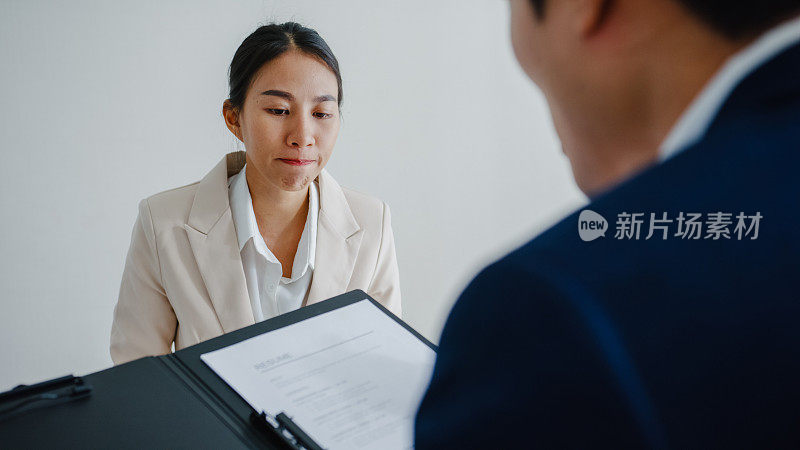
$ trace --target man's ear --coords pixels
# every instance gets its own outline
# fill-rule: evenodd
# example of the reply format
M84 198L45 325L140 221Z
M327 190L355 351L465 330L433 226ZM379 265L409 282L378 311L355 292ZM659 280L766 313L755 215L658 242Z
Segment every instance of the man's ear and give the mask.
M575 22L577 30L582 37L588 37L599 31L606 23L608 13L613 5L614 0L574 0L576 21Z
M239 111L232 104L229 100L225 100L223 104L222 113L227 127L239 140L243 142L241 131L241 127L239 121Z

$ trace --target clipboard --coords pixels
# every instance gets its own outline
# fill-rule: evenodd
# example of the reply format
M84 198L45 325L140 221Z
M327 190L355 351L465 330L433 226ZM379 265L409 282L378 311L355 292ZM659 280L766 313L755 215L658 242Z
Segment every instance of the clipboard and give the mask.
M7 420L0 420L0 441L9 447L67 447L72 446L128 448L158 447L185 448L209 447L230 448L318 449L287 414L274 421L254 409L201 360L200 355L232 345L242 341L366 299L435 352L438 348L360 289L299 309L203 342L168 355L144 358L81 377L82 381L94 387L91 396L80 401L63 403L33 410ZM0 409L4 405L0 393Z
M175 353L176 359L192 374L197 377L196 382L215 394L221 403L231 407L231 412L241 420L256 424L263 430L279 438L289 448L297 449L302 448L323 448L311 440L303 431L302 424L294 424L291 417L278 415L270 417L260 411L256 411L232 388L205 363L201 359L201 355L212 352L263 334L366 300L397 323L415 338L435 352L437 347L411 327L361 290L354 290L336 297L320 302L210 340L182 350Z

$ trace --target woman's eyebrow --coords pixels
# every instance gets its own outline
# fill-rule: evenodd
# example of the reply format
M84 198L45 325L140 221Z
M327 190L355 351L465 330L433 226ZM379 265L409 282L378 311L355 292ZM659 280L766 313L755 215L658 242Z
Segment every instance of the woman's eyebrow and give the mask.
M291 93L283 91L277 90L268 90L263 92L262 91L261 95L274 96L280 97L289 100L294 100L294 96Z
M295 99L291 93L285 91L277 90L267 90L263 92L260 95L275 96L291 101ZM314 102L319 103L329 101L336 101L336 99L333 95L327 94L315 96Z
M323 95L321 95L314 98L315 102L319 103L327 101L336 101L336 99L333 95L327 94Z

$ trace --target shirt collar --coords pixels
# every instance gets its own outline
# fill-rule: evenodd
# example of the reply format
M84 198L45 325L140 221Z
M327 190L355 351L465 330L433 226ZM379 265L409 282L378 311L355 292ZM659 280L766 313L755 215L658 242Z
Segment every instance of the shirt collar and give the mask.
M246 178L246 163L239 173L229 178L229 196L231 211L237 235L237 240L240 253L251 239L256 251L266 257L268 261L278 263L277 259L265 244L258 227ZM294 260L291 281L303 276L308 269L314 269L317 229L317 222L319 210L319 193L315 180L309 186L309 207L305 225Z
M659 150L659 160L664 161L700 140L704 135L722 105L739 83L748 75L771 58L800 40L800 15L764 33L751 44L731 57L711 79L684 112L662 143Z
M307 265L310 269L314 269L317 231L317 225L319 209L319 195L316 181L312 181L309 185L309 201L307 218L301 238L298 245L298 249L293 266L292 279L296 279L306 273L304 268L299 274L297 271L298 265L303 268Z
M252 201L246 179L246 164L238 173L229 179L229 194L231 211L236 230L239 249L241 251L249 240L259 234L252 205Z

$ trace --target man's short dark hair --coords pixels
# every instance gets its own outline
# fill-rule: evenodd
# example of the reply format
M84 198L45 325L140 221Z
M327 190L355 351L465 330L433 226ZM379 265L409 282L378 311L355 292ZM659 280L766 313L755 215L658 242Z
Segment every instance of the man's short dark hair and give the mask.
M678 2L696 16L727 38L734 39L752 37L764 31L782 21L800 13L800 0L761 0L757 2L738 0L672 0ZM562 1L560 0L530 0L539 18L544 16L545 10L545 1Z

